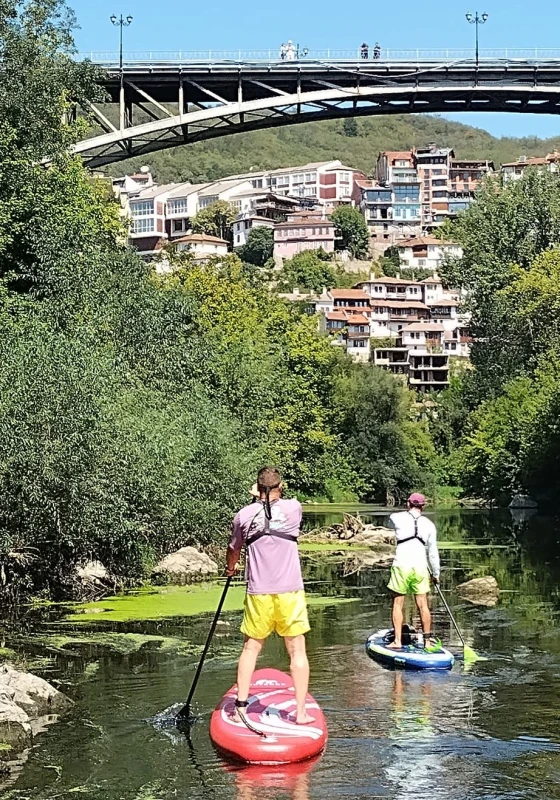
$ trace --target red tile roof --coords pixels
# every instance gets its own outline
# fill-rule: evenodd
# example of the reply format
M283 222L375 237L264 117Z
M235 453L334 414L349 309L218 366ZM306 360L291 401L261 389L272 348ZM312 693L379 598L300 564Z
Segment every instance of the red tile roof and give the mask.
M349 289L331 289L330 293L333 299L352 299L369 300L370 298L368 294L364 290L355 288Z
M369 319L362 314L356 313L358 314L352 314L348 319L349 324L369 325Z

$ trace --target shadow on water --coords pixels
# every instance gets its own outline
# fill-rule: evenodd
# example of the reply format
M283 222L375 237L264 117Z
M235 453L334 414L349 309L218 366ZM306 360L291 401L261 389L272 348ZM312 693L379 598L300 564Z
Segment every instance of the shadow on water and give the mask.
M369 660L363 646L368 633L388 623L387 570L369 569L344 577L344 564L315 556L305 557L305 569L313 590L334 598L345 594L356 602L315 607L310 609L312 628L308 641L313 692L328 718L330 739L326 752L317 762L278 768L242 768L226 764L213 750L207 733L210 714L217 701L233 682L240 643L240 612L228 612L217 635L198 690L194 710L202 716L188 738L165 723L160 710L178 706L187 693L197 656L192 648L205 641L210 615L117 626L116 631L162 637L166 641L95 638L90 644L70 644L49 652L49 661L42 664L46 675L77 701L73 714L40 737L22 775L3 795L7 798L42 800L82 797L96 800L170 800L174 798L201 798L246 800L340 798L389 798L393 800L540 800L560 798L560 674L559 522L537 516L517 523L506 513L449 511L434 514L442 543L443 587L470 645L491 659L467 670L460 664L446 674L393 672ZM499 604L492 608L470 605L452 592L461 580L484 574L494 574L503 590ZM436 629L454 652L460 652L459 642L434 597ZM281 641L269 641L261 665L288 667ZM57 619L30 619L28 626L38 640L57 631ZM90 622L86 630L99 634L111 630L110 624Z

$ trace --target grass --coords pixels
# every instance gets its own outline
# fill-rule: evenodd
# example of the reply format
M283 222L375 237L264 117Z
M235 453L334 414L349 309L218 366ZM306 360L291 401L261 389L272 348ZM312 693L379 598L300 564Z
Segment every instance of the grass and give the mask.
M65 617L65 622L78 623L95 623L101 621L122 622L191 616L214 612L218 604L223 588L220 584L199 584L194 586L182 587L169 586L163 587L149 587L142 590L108 598L98 602L77 604L73 608L73 612ZM224 612L239 611L243 608L245 594L245 584L230 587L224 606ZM307 598L309 606L334 605L352 600L340 597L326 597L310 594Z

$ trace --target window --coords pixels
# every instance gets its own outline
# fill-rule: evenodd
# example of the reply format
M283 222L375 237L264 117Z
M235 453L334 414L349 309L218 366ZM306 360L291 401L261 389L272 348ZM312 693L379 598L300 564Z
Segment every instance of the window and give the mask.
M242 208L242 201L240 200L234 200L230 201L230 203L236 210L240 211Z
M433 198L443 198L447 197L447 192L445 191L434 191L433 194Z
M304 174L297 174L293 176L293 183L295 184L299 184L304 182Z
M418 292L418 288L416 287L410 287L410 290L412 294L417 294Z
M307 183L312 182L316 182L317 178L317 174L316 172L312 172L310 173L306 173L305 176L305 182Z
M339 173L339 181L343 183L349 183L350 181L350 173L348 172L343 172Z
M341 196L346 197L350 196L351 192L351 190L349 186L342 186L341 189Z
M141 218L133 220L132 228L131 233L136 234L154 232L155 230L154 220L153 216L148 218Z
M172 228L173 232L181 232L185 230L185 221L182 219L177 219L172 221Z
M179 198L177 199L169 200L167 206L168 214L172 215L182 213L187 213L187 202L188 202L186 198Z
M211 205L216 202L217 202L219 196L215 195L213 196L209 196L200 198L199 201L199 208L202 209L207 207Z
M398 160L395 162L395 166L398 167L408 167L409 165L409 161L405 160Z
M153 215L154 211L154 200L148 200L146 201L138 201L130 204L130 211L132 217L140 217Z

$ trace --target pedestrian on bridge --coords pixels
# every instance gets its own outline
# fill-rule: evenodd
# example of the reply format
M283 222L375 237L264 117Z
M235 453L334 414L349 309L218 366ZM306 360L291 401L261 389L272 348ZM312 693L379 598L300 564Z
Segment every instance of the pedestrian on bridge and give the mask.
M287 51L287 47L286 43L282 43L281 47L280 48L280 57L281 61L286 59Z
M367 60L369 57L369 48L368 44L364 42L361 46L360 50L360 54L362 59Z
M381 50L380 46L378 42L376 42L374 48L373 52L373 56L374 60L379 60L381 56Z
M289 60L295 60L296 56L296 49L292 41L288 40L286 51L286 59Z

